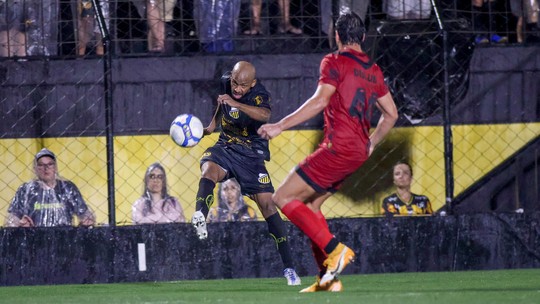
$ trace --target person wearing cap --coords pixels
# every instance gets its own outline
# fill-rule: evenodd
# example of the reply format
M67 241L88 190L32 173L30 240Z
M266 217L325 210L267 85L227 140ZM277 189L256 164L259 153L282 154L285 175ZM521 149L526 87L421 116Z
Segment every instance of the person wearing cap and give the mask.
M36 177L35 179L25 183L19 187L8 209L8 215L6 226L11 227L42 227L71 226L75 214L78 218L81 226L92 226L95 222L95 216L91 209L88 207L76 185L72 182L59 177L58 172L55 153L45 148L35 155L33 167Z

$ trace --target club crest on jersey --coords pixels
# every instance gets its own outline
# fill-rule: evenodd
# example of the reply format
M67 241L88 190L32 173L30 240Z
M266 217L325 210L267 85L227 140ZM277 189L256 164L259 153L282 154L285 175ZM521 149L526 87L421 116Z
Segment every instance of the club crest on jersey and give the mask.
M229 114L232 118L237 119L239 118L239 110L237 108L233 107L232 106L229 112Z
M270 182L270 178L268 174L259 173L259 175L258 179L259 183L264 184L269 184Z

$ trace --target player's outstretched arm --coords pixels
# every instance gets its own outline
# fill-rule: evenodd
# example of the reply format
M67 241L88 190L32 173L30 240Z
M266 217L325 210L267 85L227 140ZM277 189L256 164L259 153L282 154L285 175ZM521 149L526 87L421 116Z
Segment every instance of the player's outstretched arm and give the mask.
M258 131L260 136L266 139L270 139L278 136L281 132L304 122L312 118L321 112L328 105L330 98L336 90L334 86L327 84L320 84L317 88L313 96L306 101L295 111L274 124L266 124L261 126Z
M393 127L398 118L398 113L397 108L392 97L390 93L387 94L379 98L378 99L376 105L382 114L376 127L370 138L371 145L369 154L371 154L375 148L383 139Z

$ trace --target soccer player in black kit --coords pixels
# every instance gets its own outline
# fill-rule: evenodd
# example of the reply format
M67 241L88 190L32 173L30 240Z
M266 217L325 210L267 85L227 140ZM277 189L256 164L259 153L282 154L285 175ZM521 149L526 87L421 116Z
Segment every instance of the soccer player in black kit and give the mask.
M216 115L204 131L205 135L211 134L220 123L221 131L218 140L215 145L206 150L200 160L201 174L196 200L196 209L192 219L192 223L196 230L198 237L202 240L208 237L206 222L210 207L214 200L214 190L216 183L221 182L234 177L240 183L242 194L248 196L256 202L268 225L269 232L275 241L284 264L284 275L287 280L288 285L300 285L301 281L293 268L290 247L287 242L285 225L272 200L274 189L264 161L270 161L270 154L267 140L260 137L257 132L258 128L269 120L271 113L271 95L256 78L256 69L251 63L244 61L238 61L232 71L221 77L226 91L217 98L219 115Z

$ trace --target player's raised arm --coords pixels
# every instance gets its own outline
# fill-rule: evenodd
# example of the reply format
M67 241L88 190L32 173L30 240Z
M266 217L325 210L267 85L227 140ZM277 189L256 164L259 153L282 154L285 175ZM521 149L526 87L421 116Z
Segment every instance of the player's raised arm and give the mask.
M278 122L273 124L266 124L261 126L258 131L258 134L265 139L270 139L276 137L283 131L291 128L312 118L321 112L328 105L330 98L336 90L334 86L327 84L320 84L315 91L314 95L304 102L305 103L295 111L282 119Z

